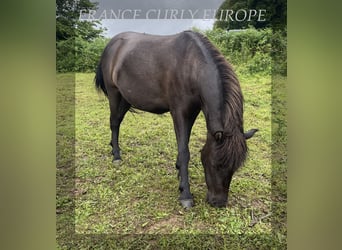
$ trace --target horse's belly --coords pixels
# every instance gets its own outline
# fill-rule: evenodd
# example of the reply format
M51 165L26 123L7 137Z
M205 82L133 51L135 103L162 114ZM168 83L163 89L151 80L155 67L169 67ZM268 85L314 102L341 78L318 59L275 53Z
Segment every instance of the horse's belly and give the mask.
M119 87L120 92L126 101L131 104L131 106L137 109L153 113L161 114L169 111L169 107L168 102L161 94L156 94L155 91L147 89L134 88L130 88L126 86L125 88L121 88Z

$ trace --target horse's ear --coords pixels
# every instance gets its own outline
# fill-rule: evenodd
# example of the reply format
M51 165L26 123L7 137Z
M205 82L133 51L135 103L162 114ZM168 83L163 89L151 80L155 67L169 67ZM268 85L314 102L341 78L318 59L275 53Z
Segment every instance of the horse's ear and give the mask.
M244 136L246 140L249 139L254 136L254 134L259 130L257 129L252 129L244 133Z
M216 141L221 142L223 137L223 132L222 131L219 131L215 132L214 136Z

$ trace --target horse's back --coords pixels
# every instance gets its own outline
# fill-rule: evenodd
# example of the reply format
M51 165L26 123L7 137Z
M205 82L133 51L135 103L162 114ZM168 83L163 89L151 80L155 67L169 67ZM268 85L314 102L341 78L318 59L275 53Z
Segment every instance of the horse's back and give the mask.
M137 73L141 75L147 76L149 75L155 77L158 72L165 71L175 70L179 71L189 65L189 60L185 57L191 55L189 48L189 41L192 39L186 34L189 32L184 32L177 34L164 36L133 32L123 32L112 38L105 50L106 56L105 63L111 66L109 67L111 71L128 70L128 67L133 68L138 71ZM191 63L195 63L193 59ZM141 71L145 72L143 75Z

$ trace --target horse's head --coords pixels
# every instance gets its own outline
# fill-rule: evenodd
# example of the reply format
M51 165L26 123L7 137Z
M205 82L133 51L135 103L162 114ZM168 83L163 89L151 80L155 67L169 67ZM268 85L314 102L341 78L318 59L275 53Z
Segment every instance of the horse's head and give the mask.
M207 202L215 207L224 207L227 205L229 188L232 177L234 173L243 163L246 157L247 149L246 140L252 137L257 130L258 129L253 129L245 133L238 132L230 134L227 134L223 132L217 132L213 135L208 133L206 142L201 152L201 160L204 167L206 184L208 189L207 196Z

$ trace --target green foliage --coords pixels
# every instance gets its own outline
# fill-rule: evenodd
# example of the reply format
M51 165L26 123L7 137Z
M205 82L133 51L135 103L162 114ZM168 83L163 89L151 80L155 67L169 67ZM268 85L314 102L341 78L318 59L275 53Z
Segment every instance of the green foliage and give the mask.
M69 40L64 40L56 43L56 68L57 72L73 72L74 67L75 63L75 43L74 39L67 39Z
M82 0L78 1L70 0L57 0L56 5L56 55L57 63L56 68L58 72L88 72L94 70L96 63L103 49L105 40L101 38L102 29L97 28L98 21L83 21L79 20L79 14L80 10L90 10L96 8L97 4L93 3L88 0Z
M77 72L93 72L95 71L101 55L104 48L108 42L110 40L103 38L98 38L96 39L92 42L91 43L84 40L78 37L79 38L76 38L75 46L76 52L75 57L75 66L74 71Z
M272 37L272 53L271 53L273 60L273 73L277 74L286 75L287 73L287 48L286 29L284 30L279 30L275 32L274 33Z
M97 38L90 42L85 40L80 37L76 37L75 39L70 39L63 41L58 42L56 47L57 51L56 55L57 61L57 72L94 72L96 68L104 47L108 43L109 39L103 38Z
M88 11L96 8L97 4L93 3L88 0L81 0L77 1L73 0L56 0L56 40L57 42L65 40L72 39L78 36L85 40L90 41L100 35L102 30L95 27L100 22L94 21L90 22L86 22L79 20L79 16L80 10L84 10Z
M271 72L275 73L286 74L286 37L279 31L274 32L269 28L256 30L258 29L251 28L239 31L228 31L218 28L216 29L206 31L205 34L217 47L226 58L231 63L242 72L249 73L261 73L270 74ZM278 63L275 68L274 58L276 58Z

